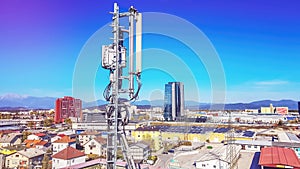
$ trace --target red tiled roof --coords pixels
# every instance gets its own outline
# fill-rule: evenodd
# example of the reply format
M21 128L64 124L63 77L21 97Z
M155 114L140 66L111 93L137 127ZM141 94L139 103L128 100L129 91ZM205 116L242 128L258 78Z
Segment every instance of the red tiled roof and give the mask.
M71 139L67 136L66 136L62 137L62 138L55 141L52 143L69 143L76 142L76 140L75 139Z
M39 142L35 144L38 145L43 145L43 147L46 143L47 145L47 141L42 140Z
M43 133L36 133L35 135L39 137L43 137L47 135Z
M23 144L24 143L26 144L24 145L28 148L35 148L37 144L38 145L43 145L43 147L46 143L47 145L47 141L39 140L24 140Z
M259 165L268 167L285 166L290 166L295 168L293 169L300 169L300 162L297 156L294 151L295 150L285 148L275 147L268 147L262 149L259 161Z
M67 135L64 134L58 134L57 136L63 137Z
M52 158L63 159L63 160L67 160L80 157L84 156L86 155L82 152L72 147L68 147L59 152L53 155Z

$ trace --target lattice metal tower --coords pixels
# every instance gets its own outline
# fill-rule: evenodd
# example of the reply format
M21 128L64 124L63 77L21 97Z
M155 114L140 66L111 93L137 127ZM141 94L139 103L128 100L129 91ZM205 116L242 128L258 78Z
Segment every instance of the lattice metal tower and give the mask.
M109 103L107 106L106 116L107 122L107 134L108 132L107 141L107 169L116 169L117 153L121 151L127 163L129 169L136 169L136 166L130 153L125 133L125 125L127 125L131 114L128 111L128 106L130 106L130 101L135 100L138 96L141 85L140 81L141 71L141 52L142 18L141 14L137 12L138 11L131 6L128 12L120 13L116 2L114 5L114 11L110 13L113 15L111 27L113 28L113 43L107 46L102 46L102 67L110 71L110 82L104 91L103 96ZM126 49L123 43L124 41L124 33L128 33L129 45L129 57L128 55L129 63L127 60L126 53ZM128 29L123 29L126 27L120 26L120 17L128 17L128 22L129 24ZM138 86L136 92L134 89L135 79ZM136 50L134 55L134 46ZM128 84L123 86L124 82ZM136 65L134 69L134 61ZM134 28L136 32L134 35ZM134 42L134 36L136 37ZM125 69L128 65L128 69Z
M228 126L229 130L226 136L226 140L225 142L227 143L226 154L226 159L229 163L229 165L228 169L234 169L234 164L235 166L234 161L235 155L236 151L235 153L235 148L233 144L234 144L234 128L232 126L232 119L231 112L227 112L228 114Z

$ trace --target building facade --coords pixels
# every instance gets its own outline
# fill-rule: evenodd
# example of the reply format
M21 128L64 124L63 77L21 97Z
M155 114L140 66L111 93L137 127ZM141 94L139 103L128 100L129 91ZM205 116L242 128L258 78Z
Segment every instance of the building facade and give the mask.
M68 147L57 153L52 156L52 169L58 169L74 165L84 163L86 158L84 153L72 147Z
M164 119L167 121L174 121L180 119L181 116L183 116L184 108L184 87L183 83L179 82L170 82L167 84L165 84L165 88L164 107Z
M146 161L148 158L150 154L150 149L149 145L148 145L144 143L138 142L140 143L135 143L129 146L130 153L132 156L134 160L139 161L144 161L142 160Z
M54 122L56 123L60 123L64 121L66 119L72 117L74 117L78 119L82 119L82 102L80 99L72 98L74 97L65 96L65 97L57 99L55 105L55 115Z
M63 138L57 140L52 143L52 149L53 153L55 153L59 152L68 147L71 147L76 148L76 140L74 139L69 138L68 136L64 136Z
M31 148L29 149L25 149L17 152L6 157L5 167L8 168L25 168L31 169L35 168L42 167L42 160L45 153L44 151L35 148Z
M106 156L106 143L107 143L106 139L100 136L97 136L99 137L94 138L86 143L84 146L84 150L85 154L95 154L99 156L103 156L102 157Z

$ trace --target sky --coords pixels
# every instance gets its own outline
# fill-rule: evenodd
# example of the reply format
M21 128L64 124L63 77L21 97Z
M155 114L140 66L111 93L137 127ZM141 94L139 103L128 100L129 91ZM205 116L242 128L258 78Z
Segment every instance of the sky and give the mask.
M90 76L92 86L88 85L76 87L84 93L91 86L95 99L102 99L102 92L108 82L108 70L101 69L100 62L101 56L97 55L99 60L97 68L91 71L87 68L93 67L87 64L85 69L77 69L80 63L84 64L80 59L84 54L85 50L94 38L99 38L95 45L108 43L112 34L101 35L101 31L108 28L107 24L111 23L111 16L109 12L113 10L113 3L118 2L121 11L127 11L129 7L133 6L145 15L143 22L147 31L143 38L143 64L144 68L142 76L143 86L140 95L140 99L163 99L164 91L164 84L170 81L182 81L185 85L185 99L203 102L211 102L213 93L226 93L215 96L224 98L224 102L249 102L257 100L270 99L274 100L289 99L299 100L300 86L299 74L300 52L300 2L296 0L282 1L272 0L268 1L252 0L241 1L235 0L194 1L190 0L181 1L171 0L144 1L134 0L129 1L71 0L28 0L24 1L16 0L1 0L0 5L0 75L1 79L0 90L0 95L12 93L21 95L61 97L65 95L74 95L74 79L76 70L81 72L82 76ZM179 39L163 34L151 33L152 28L161 31L166 31L174 34L181 33L183 38ZM164 16L163 12L174 19L169 20L162 17L150 18L155 15L151 11ZM211 54L218 57L209 59L209 49L213 49ZM97 49L88 52L99 54L101 46ZM200 30L196 36L193 32L194 28ZM84 97L83 100L90 101L93 97ZM84 85L86 81L82 78L80 85ZM173 17L179 17L181 24ZM206 52L199 49L209 48ZM199 40L190 41L199 36ZM86 55L84 59L90 59ZM185 22L188 27L184 26Z

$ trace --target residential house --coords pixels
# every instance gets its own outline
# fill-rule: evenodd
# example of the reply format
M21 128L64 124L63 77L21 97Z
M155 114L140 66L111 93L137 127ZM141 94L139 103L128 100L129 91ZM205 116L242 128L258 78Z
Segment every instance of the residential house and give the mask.
M106 146L107 140L104 138L100 136L98 136L89 141L84 145L84 150L85 154L95 154L101 156L106 156Z
M82 147L83 146L88 142L94 138L98 136L101 136L101 133L94 131L88 131L81 133L78 135L79 143Z
M1 148L0 149L0 167L1 169L4 168L5 161L5 157L12 154L16 152L16 150L11 150L4 148L5 149Z
M51 138L51 143L55 142L55 141L60 139L65 136L67 135L61 134L60 135L56 135Z
M38 135L37 134L40 134L38 133L36 134L32 134L28 135L27 138L29 140L41 140L42 138Z
M85 162L85 158L86 158L84 153L72 147L68 147L60 151L52 156L52 169L57 169L66 167L78 164L83 163Z
M73 130L69 130L65 131L59 132L56 134L63 137L64 136L69 136L71 139L75 139L76 137L76 135Z
M1 169L4 168L5 156L4 154L0 154L0 167Z
M36 168L41 168L42 160L45 153L45 152L36 148L31 148L29 149L25 149L17 152L6 157L5 163L5 167L7 168L11 168L26 167L29 169L34 169L32 168L38 169Z
M150 155L150 149L149 145L145 144L147 143L138 142L138 143L131 144L129 147L130 153L133 157L134 160L139 161L147 160L149 155Z
M42 140L36 144L35 147L36 148L46 150L49 148L51 144L49 142Z
M14 145L21 144L22 141L21 140L22 134L20 133L10 133L6 135L2 135L0 138L0 148L3 147L11 146Z
M42 150L47 151L47 148L48 150L51 144L49 142L42 140L26 140L22 143L25 144L26 148L37 148Z
M75 139L71 139L67 136L64 136L64 137L60 139L53 142L52 145L53 153L56 153L68 147L71 147L76 148L76 141Z
M32 134L28 135L27 139L32 140L43 140L48 141L52 138L50 136L44 133L34 133L36 134Z

